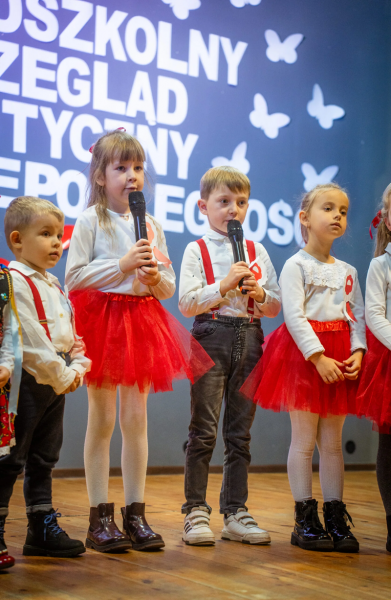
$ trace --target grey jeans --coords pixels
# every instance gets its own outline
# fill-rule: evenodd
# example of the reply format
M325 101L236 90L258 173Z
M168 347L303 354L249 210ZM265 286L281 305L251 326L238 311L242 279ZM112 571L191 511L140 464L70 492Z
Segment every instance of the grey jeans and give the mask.
M215 363L214 367L195 383L191 387L191 418L186 455L185 478L185 493L186 501L182 508L182 513L189 513L195 506L204 506L211 510L206 500L209 465L216 442L218 425L223 399L225 403L223 426L224 454L223 481L220 497L220 514L236 513L238 509L245 506L248 496L248 470L251 460L250 449L250 430L254 418L256 405L239 394L240 388L262 355L263 334L259 318L252 323L246 318L220 316L214 321L210 315L200 315L196 318L191 334L203 347Z

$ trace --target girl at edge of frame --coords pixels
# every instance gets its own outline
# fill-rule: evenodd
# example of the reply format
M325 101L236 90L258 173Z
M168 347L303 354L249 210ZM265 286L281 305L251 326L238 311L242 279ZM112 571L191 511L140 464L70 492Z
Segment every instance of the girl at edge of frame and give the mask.
M291 420L292 434L288 460L288 477L295 504L295 523L290 543L308 550L359 552L359 544L349 528L348 521L353 522L343 502L344 464L342 449L342 429L347 414L356 414L357 380L366 346L364 312L364 307L356 270L346 263L333 257L330 253L333 242L346 232L349 201L346 192L335 183L317 186L303 197L299 214L304 247L286 262L281 272L280 283L285 323L268 337L263 357L242 387L243 393L264 408L276 411L289 411ZM320 457L319 470L323 499L324 528L319 518L317 500L312 497L312 458L316 442ZM348 278L353 287L349 304L355 320L348 318L344 292Z
M377 480L386 515L387 533L386 550L391 553L391 322L391 184L383 192L382 206L372 223L377 230L374 257L370 264L366 281L365 312L367 327L368 350L363 367L357 398L359 416L363 416L373 421L373 429L379 431L379 444L376 464Z
M71 241L66 268L66 284L75 312L76 326L86 345L86 353L92 360L92 367L86 378L89 408L84 453L87 488L90 504L90 522L86 542L87 547L103 552L132 548L138 550L154 550L165 546L162 537L150 528L145 518L144 494L148 453L146 404L149 391L161 392L171 390L173 379L189 378L193 383L215 364L189 333L158 301L173 297L175 290L175 274L168 258L165 238L161 225L147 212L146 219L149 240L136 241L133 221L128 202L129 193L143 190L145 153L137 139L119 129L103 135L91 149L92 155L90 170L90 196L87 209L77 219ZM114 503L108 503L108 492L110 457L110 443L116 420L116 404L117 388L119 392L119 419L122 436L121 464L126 506L121 509L124 534L117 527L114 520Z

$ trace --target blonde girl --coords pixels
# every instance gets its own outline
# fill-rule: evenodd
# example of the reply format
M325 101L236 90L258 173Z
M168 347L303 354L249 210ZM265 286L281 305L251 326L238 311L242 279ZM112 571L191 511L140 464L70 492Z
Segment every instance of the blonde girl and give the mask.
M128 193L143 190L145 153L140 143L124 131L116 130L101 137L93 147L90 171L90 196L88 207L77 220L71 242L66 269L66 283L74 308L78 331L84 338L88 355L92 360L92 368L87 377L89 409L84 455L87 486L91 509L86 545L102 552L132 547L138 550L153 550L165 546L162 537L152 531L145 519L144 489L148 454L146 405L149 391L171 391L173 378L188 378L193 382L213 365L207 354L173 316L162 307L160 301L171 297L175 290L175 274L170 263L162 227L150 214L146 216L149 239L136 242L133 219L129 210ZM122 436L122 455L121 462L126 506L122 510L124 534L114 523L114 503L108 503L109 459L110 443L116 420L116 391L119 390L119 419Z
M364 308L356 271L353 267L331 255L332 243L346 232L349 201L346 193L336 184L318 185L303 197L301 206L300 221L305 246L285 263L280 278L285 323L270 336L262 359L241 389L265 409L289 411L292 425L292 436L288 459L288 476L295 503L295 524L290 543L308 550L334 550L342 552L357 552L360 546L347 525L349 517L342 499L344 474L344 466L341 441L345 415L356 413L356 389L363 353L366 347L365 335ZM317 500L312 497L312 458L316 442L320 455L320 479L324 502L323 508L325 527L321 524L317 509Z

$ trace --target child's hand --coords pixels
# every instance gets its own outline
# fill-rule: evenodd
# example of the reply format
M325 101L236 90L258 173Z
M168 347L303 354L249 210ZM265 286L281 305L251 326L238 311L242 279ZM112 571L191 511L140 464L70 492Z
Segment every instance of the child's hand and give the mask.
M156 261L152 261L153 267L148 267L144 266L137 269L137 276L140 282L141 283L147 286L154 286L158 284L161 279L161 275L158 270L158 266Z
M0 387L3 387L8 381L10 377L10 372L6 367L0 366Z
M344 364L334 359L327 357L322 353L316 353L308 359L314 364L317 370L323 381L327 384L331 384L336 382L340 380L342 381L344 380L344 376L339 367L343 367Z
M266 295L264 289L258 285L256 281L255 276L251 273L250 277L245 277L242 289L247 290L248 296L252 297L255 301L259 303L264 303Z
M359 349L352 354L347 360L343 361L343 364L346 366L344 375L347 380L353 380L357 379L359 372L361 369L361 365L363 357L363 350Z
M77 371L75 371L76 375L74 380L69 387L65 389L62 393L63 394L65 394L73 392L79 387L81 381L81 377L79 372Z
M239 262L232 265L228 274L220 283L220 294L224 297L228 291L236 288L240 280L245 277L249 277L253 276L245 262Z
M120 268L123 273L128 273L149 263L152 261L152 250L147 240L141 239L134 244L130 250L120 259L119 264Z
M70 351L70 354L71 358L75 357L78 353L82 353L84 354L86 350L85 342L81 339L76 339Z

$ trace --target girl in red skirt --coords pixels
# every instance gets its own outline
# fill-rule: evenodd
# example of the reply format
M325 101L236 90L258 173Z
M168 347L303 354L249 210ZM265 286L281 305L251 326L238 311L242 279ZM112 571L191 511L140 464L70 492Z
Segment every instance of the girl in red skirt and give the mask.
M336 184L318 185L303 197L299 221L306 246L286 262L281 273L280 282L285 323L269 336L262 358L242 388L243 392L264 408L276 411L290 411L292 436L288 460L288 476L295 503L295 525L291 540L292 544L308 550L335 550L343 552L358 552L359 545L346 522L350 517L342 500L344 472L342 449L342 429L346 414L356 414L356 396L357 380L366 343L365 338L364 308L356 270L346 263L332 257L330 253L333 241L343 235L346 229L349 200L345 192ZM319 520L316 501L312 496L312 458L316 442L320 456L320 479L324 501L323 509L325 522L325 529Z
M129 211L128 196L130 192L143 190L145 152L138 141L124 131L116 130L101 137L93 147L90 171L90 198L88 207L77 220L70 246L66 270L66 284L74 307L77 331L83 336L88 356L92 359L92 369L85 377L88 388L89 410L84 456L87 486L91 509L86 545L102 552L132 547L141 551L164 547L162 537L151 530L145 519L144 489L148 454L146 405L149 391L171 391L173 379L187 378L194 382L214 364L202 348L169 312L158 301L172 297L175 290L175 274L168 258L164 233L159 223L147 213L148 240L136 241L133 218ZM122 471L126 505L122 510L124 534L114 524L114 503L108 503L109 460L110 442L115 424L117 388L120 400L119 418L122 435Z
M376 469L379 488L386 513L387 527L388 532L386 548L391 553L391 322L391 183L384 192L382 206L372 223L377 229L375 256L370 265L367 277L366 290L366 313L368 348L368 352L365 359L357 399L359 416L365 416L373 421L375 429L379 431L379 445Z

